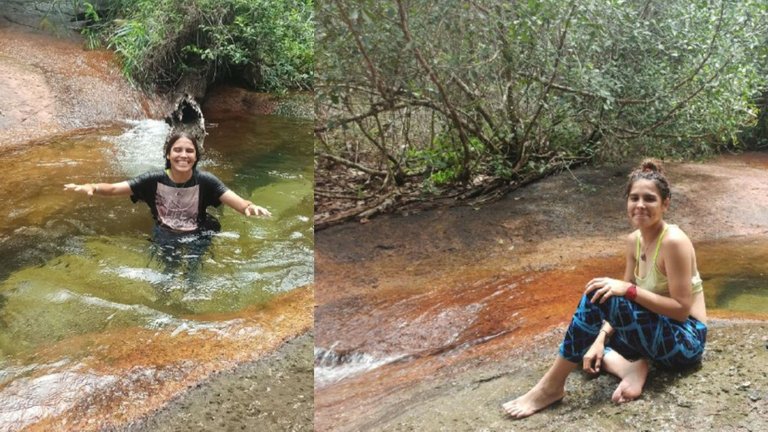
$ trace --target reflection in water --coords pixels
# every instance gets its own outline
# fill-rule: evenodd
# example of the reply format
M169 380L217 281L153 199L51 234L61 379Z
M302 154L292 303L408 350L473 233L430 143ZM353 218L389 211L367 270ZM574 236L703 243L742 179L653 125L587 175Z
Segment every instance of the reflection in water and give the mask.
M163 164L162 146L166 124L150 120L132 123L130 129L110 128L64 138L0 155L7 179L0 186L3 203L0 216L0 341L0 430L15 430L33 422L44 431L52 420L43 418L88 407L88 416L69 414L85 424L102 409L124 399L130 407L123 415L151 410L150 402L161 404L187 383L233 360L250 358L275 347L281 340L306 329L311 319L311 293L292 294L297 288L310 284L313 276L312 165L310 122L289 119L261 117L217 120L220 126L210 131L201 168L210 171L241 196L271 210L272 219L246 218L226 207L213 211L224 227L201 256L198 277L190 278L185 268L168 268L152 255L150 210L142 203L133 205L128 198L88 197L62 192L64 182L121 181ZM141 394L151 388L153 399Z
M768 246L768 240L763 238L742 238L731 240L705 243L697 246L699 265L705 272L705 296L708 309L718 313L768 314Z

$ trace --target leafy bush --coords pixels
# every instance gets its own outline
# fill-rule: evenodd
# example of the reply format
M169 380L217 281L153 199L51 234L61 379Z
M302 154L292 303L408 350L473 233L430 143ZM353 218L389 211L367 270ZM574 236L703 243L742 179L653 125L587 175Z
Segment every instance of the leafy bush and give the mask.
M90 24L83 31L92 46L97 37L119 54L123 62L123 71L129 78L143 85L156 85L162 88L173 89L184 75L195 74L211 82L222 79L242 80L255 89L266 91L282 91L288 89L311 89L314 69L314 47L313 0L114 0L101 2L99 9L88 2L83 2L83 7Z

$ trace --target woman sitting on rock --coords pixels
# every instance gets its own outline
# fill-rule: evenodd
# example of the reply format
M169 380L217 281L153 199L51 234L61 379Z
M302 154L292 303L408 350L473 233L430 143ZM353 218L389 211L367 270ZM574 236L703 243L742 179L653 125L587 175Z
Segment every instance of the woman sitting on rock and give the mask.
M563 398L566 379L579 365L589 373L598 373L603 369L621 380L611 398L616 404L631 401L640 396L648 373L650 359L672 370L686 368L701 361L707 334L705 301L694 249L690 240L680 228L664 222L664 215L669 208L671 195L669 184L658 161L646 159L629 177L627 188L627 213L631 223L637 229L626 238L626 266L623 280L601 277L590 280L565 335L555 362L536 385L525 394L504 404L503 409L512 417L518 419L529 416Z
M155 222L152 238L161 249L162 255L168 265L175 267L180 257L193 258L197 261L210 243L210 234L220 229L219 222L205 211L208 206L216 207L223 203L246 216L271 216L270 212L264 208L245 200L229 189L213 174L196 169L201 156L197 140L187 133L179 132L169 136L164 146L165 162L165 170L160 169L148 172L127 181L113 183L65 184L64 189L84 193L88 195L125 196L130 195L133 202L143 201L148 204Z

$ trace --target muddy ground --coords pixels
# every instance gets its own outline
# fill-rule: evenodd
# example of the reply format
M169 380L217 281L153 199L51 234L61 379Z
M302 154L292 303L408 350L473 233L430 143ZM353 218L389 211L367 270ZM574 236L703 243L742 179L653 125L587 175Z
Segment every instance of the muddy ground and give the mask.
M516 423L503 418L499 405L531 387L551 362L574 304L561 300L582 289L570 285L588 280L596 270L618 278L623 273L622 239L629 231L623 196L627 166L584 168L560 174L517 191L498 202L482 208L460 207L376 218L365 224L350 223L316 233L316 345L344 352L393 353L416 352L415 356L315 391L315 429L319 431L394 430L446 431L553 430L765 430L768 395L766 384L768 326L764 314L715 313L705 363L700 371L682 376L652 371L644 399L621 408L611 405L610 396L617 383L610 376L588 381L574 374L568 388L570 396L556 408ZM768 238L768 154L726 156L699 163L668 164L674 200L666 221L680 225L702 249L718 242ZM488 300L500 292L515 294L523 285L539 278L549 282L538 284L548 292L506 301L512 308L526 301L536 313L512 318L518 311L493 309ZM485 309L473 319L473 325L461 328L463 315L443 315L481 304ZM399 305L425 303L411 315L422 321L418 327L403 324L409 309ZM456 331L461 343L441 347L442 340L451 340ZM532 331L517 331L521 318ZM759 321L738 321L750 317Z

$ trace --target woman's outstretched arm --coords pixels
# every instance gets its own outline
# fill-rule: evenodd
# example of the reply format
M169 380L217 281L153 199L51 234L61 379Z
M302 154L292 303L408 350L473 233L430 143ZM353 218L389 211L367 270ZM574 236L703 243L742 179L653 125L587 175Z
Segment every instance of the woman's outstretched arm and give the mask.
M271 214L268 210L242 198L234 192L229 190L220 196L219 200L223 203L246 216L271 216Z
M116 183L96 183L78 184L70 183L64 185L64 191L71 191L83 193L89 196L97 195L112 196L126 196L131 194L131 189L127 181L124 181Z

